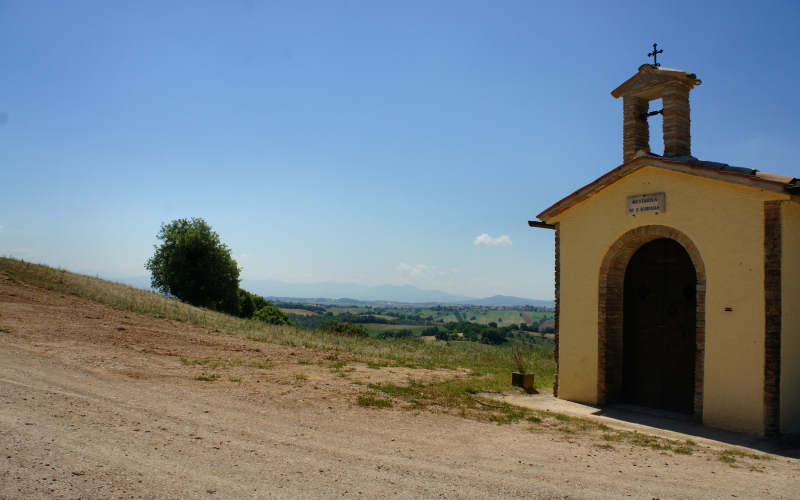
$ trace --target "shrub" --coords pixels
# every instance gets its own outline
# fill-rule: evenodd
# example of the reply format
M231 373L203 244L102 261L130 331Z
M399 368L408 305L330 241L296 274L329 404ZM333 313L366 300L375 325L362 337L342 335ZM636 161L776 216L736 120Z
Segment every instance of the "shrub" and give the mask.
M321 323L320 328L325 331L339 335L346 336L363 337L367 337L367 330L363 325L344 322L340 322L336 320L327 320Z
M495 328L489 329L482 334L482 342L493 345L499 345L505 343L507 340L501 331Z
M278 325L292 325L292 324L288 316L281 310L268 302L268 303L253 313L253 319L255 319L269 324Z
M434 335L437 340L446 341L448 341L450 337L447 331L439 331L437 330Z
M394 338L404 338L413 337L413 332L409 329L401 329L397 330L392 330L381 332L378 337L383 339Z

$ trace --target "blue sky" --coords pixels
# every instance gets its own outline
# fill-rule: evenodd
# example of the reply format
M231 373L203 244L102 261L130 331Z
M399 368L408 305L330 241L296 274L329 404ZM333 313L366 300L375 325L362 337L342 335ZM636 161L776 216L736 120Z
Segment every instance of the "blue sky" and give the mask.
M660 63L697 73L704 83L692 92L692 150L697 157L800 177L795 151L800 132L797 97L800 4L795 2L439 2L201 2L11 2L0 0L0 254L109 277L143 276L160 224L179 217L204 217L232 249L245 278L305 282L333 281L366 284L407 284L472 296L502 294L551 299L553 286L553 233L528 228L526 221L557 200L621 163L621 103L608 93L634 73L655 41L664 50Z

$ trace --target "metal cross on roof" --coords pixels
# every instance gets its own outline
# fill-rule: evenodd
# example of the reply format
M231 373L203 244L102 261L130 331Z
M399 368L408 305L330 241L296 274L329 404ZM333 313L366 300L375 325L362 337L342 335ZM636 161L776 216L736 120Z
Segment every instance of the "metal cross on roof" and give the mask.
M653 43L653 51L649 53L648 52L648 57L653 57L654 61L653 63L653 67L659 67L660 65L657 61L657 55L663 53L663 50L659 49L657 51L657 43Z

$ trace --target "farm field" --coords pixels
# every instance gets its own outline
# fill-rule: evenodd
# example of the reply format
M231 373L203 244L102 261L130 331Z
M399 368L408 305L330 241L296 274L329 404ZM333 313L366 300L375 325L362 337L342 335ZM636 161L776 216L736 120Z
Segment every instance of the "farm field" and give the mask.
M294 324L303 328L312 329L321 327L326 322L332 320L363 325L370 334L385 332L393 332L410 331L412 335L434 335L436 331L453 333L465 329L463 322L501 329L501 334L506 338L513 332L537 332L545 321L554 318L553 310L535 307L507 308L503 307L457 306L414 306L408 305L401 307L389 306L355 305L347 306L324 304L310 304L282 303L278 302L277 306L287 313ZM545 323L541 328L543 333L552 332L552 326ZM473 340L483 337L478 334Z
M404 497L534 498L543 497L732 497L787 498L795 495L800 459L706 441L678 440L632 433L564 415L527 410L481 398L481 392L509 392L510 347L468 342L423 343L415 340L343 338L284 327L271 327L191 307L127 287L61 271L0 259L0 478L0 497L254 497L313 498L337 496L374 497L397 495ZM543 349L526 352L542 388L552 383L552 354Z
M291 316L311 316L314 314L313 312L301 309L291 308L282 308L282 310L286 313Z
M493 322L511 324L529 323L536 320L549 319L553 317L553 311L533 311L531 307L527 309L505 308L499 309L474 306L446 307L437 308L401 309L386 309L383 314L396 314L408 317L432 318L432 322L468 321L486 324Z

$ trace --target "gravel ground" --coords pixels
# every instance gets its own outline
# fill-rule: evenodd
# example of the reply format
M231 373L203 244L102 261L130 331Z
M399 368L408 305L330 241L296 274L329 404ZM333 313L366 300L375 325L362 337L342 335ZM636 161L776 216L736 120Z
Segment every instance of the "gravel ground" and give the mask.
M462 375L456 372L387 367L376 369L351 361L345 370L333 371L324 352L247 341L188 324L115 310L89 301L0 279L0 497L7 498L166 498L282 498L357 497L534 498L589 497L688 498L755 497L797 498L800 494L800 460L774 454L767 460L741 459L731 465L719 460L713 445L702 445L693 455L680 455L617 442L612 449L599 448L597 435L567 436L549 428L529 429L529 424L497 425L433 411L410 411L397 401L393 409L362 408L355 401L368 390L362 382L428 380Z

